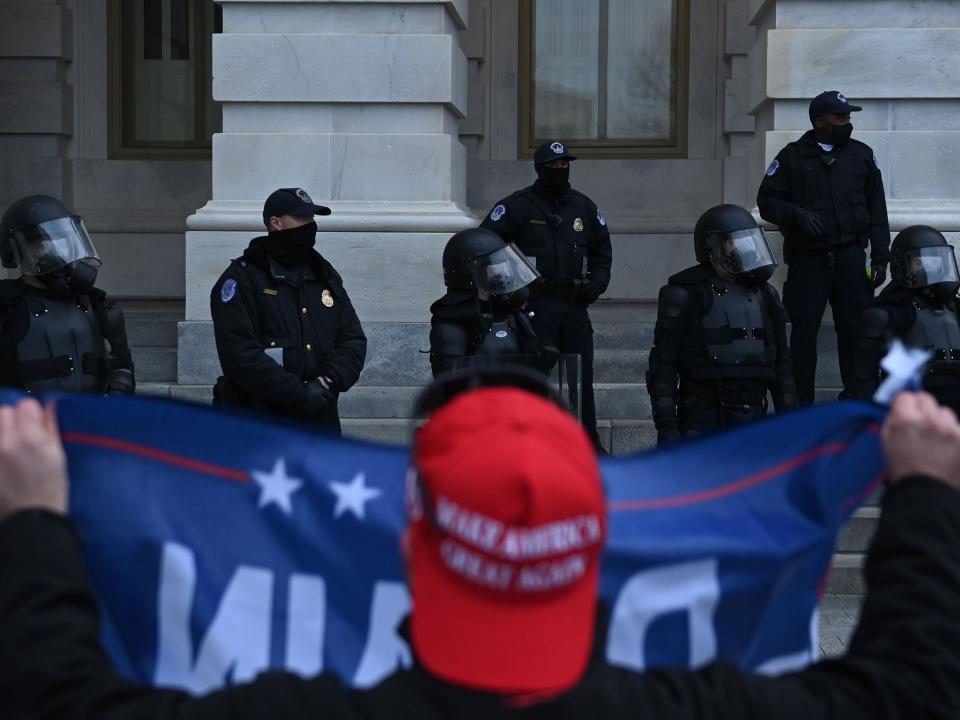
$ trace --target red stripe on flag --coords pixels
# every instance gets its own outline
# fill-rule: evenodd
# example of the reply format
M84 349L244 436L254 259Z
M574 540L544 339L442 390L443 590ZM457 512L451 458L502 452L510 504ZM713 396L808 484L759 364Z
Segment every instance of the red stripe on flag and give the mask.
M622 501L612 502L608 505L609 511L647 510L677 507L698 504L729 496L751 488L791 471L817 458L842 452L848 448L848 443L828 443L812 449L784 462L723 486L691 494L644 500Z
M166 452L147 446L111 438L82 433L69 432L63 434L62 438L65 443L93 446L144 457L178 467L205 474L228 479L244 483L250 482L249 473L223 467L200 461L187 457Z

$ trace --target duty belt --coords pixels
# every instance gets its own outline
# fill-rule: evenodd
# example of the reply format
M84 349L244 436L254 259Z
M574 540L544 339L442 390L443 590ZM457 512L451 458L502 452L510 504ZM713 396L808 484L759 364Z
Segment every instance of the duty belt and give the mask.
M830 246L842 246L850 244L855 244L864 245L870 237L866 234L860 233L854 234L824 235L820 239Z
M767 340L767 333L766 329L761 327L745 328L722 327L720 328L704 328L702 331L704 343L708 345L715 345L731 343L737 340L754 339Z
M25 361L19 364L19 369L21 380L26 383L61 377L66 377L75 373L77 364L74 358L70 356L58 356L53 358L47 358ZM113 355L97 355L90 353L86 353L81 357L80 370L83 374L92 375L96 377L104 377L110 372L122 366L121 359Z

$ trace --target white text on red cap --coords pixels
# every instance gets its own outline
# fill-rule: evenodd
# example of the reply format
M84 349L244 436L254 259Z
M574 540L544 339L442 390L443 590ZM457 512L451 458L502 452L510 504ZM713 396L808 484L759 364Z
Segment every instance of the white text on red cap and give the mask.
M521 561L563 554L595 545L602 541L602 528L600 518L596 515L583 515L532 527L506 526L499 521L462 507L447 498L441 496L437 498L436 521L440 528L481 550L510 561Z

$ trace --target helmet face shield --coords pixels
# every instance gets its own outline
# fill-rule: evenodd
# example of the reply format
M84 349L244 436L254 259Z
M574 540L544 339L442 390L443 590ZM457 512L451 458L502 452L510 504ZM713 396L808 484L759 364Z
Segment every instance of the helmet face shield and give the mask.
M707 234L707 246L711 263L716 271L722 275L736 277L750 276L764 281L769 278L777 264L764 232L760 227L724 232L712 232Z
M101 263L90 237L81 218L73 216L55 219L32 225L12 229L11 236L14 253L22 273L26 275L41 276L82 261L98 267Z
M505 247L488 254L474 258L468 263L476 288L490 294L498 296L508 295L530 285L541 276L515 245L511 243Z
M891 271L898 283L907 288L917 289L943 283L960 284L960 278L953 248L948 245L917 248L894 254Z

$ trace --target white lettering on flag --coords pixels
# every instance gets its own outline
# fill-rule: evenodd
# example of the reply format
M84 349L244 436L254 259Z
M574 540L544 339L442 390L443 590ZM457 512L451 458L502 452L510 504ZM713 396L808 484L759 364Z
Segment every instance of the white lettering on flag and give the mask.
M195 693L204 693L224 685L228 676L234 683L250 680L268 667L269 657L273 584L273 573L263 568L239 566L231 579L194 658L190 619L196 585L196 564L194 555L187 547L174 543L164 543L162 551L158 604L158 647L154 683L158 685L179 687Z
M407 667L413 662L409 647L397 632L400 623L411 610L411 601L407 588L403 583L382 581L375 583L367 641L357 670L353 679L354 686L362 688L371 687L401 667Z
M717 653L717 642L713 624L715 611L720 600L720 589L716 560L711 559L649 569L633 575L623 586L615 602L608 635L607 658L613 664L640 671L646 669L645 642L650 626L659 617L679 611L687 611L689 632L689 661L691 667L697 667L714 659Z
M286 657L285 668L306 677L320 673L323 669L323 649L325 633L326 611L326 587L323 577L303 574L295 574L290 577L287 626Z

